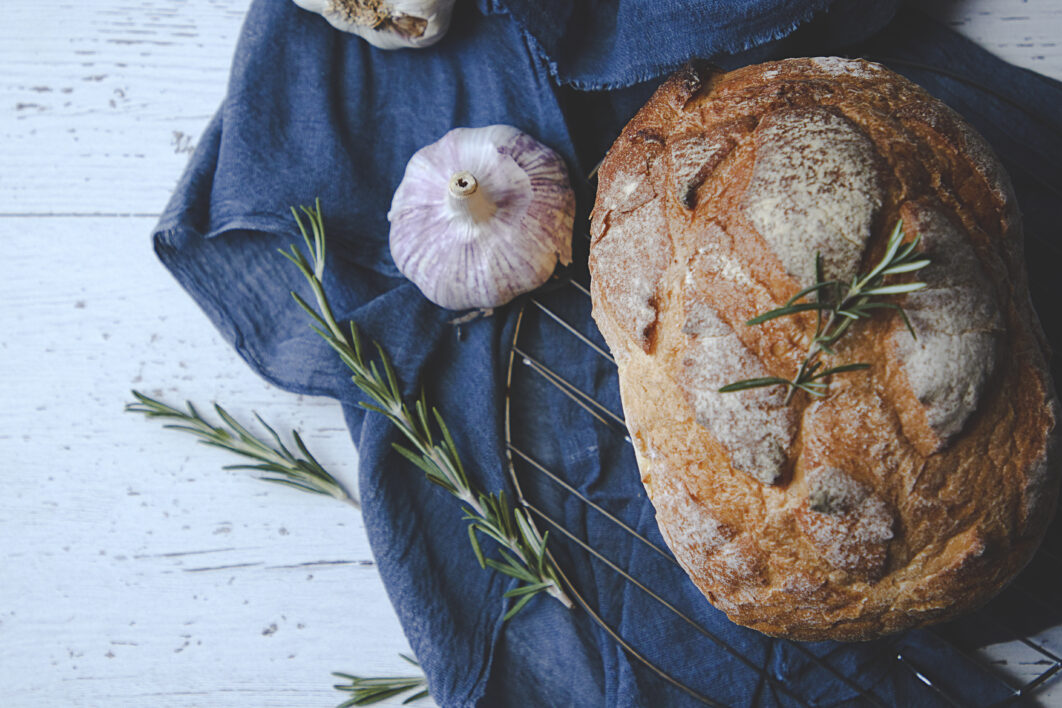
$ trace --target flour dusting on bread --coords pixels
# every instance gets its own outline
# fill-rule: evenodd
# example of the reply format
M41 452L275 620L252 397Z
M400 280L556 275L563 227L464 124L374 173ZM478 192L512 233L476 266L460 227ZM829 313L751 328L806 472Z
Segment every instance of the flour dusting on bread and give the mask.
M865 134L849 120L825 108L780 109L761 120L755 133L756 153L752 176L744 197L744 210L749 219L773 250L788 272L804 286L815 282L815 253L821 254L827 278L848 280L856 273L877 211L884 197L873 145Z
M673 251L667 232L660 200L647 203L628 213L611 213L608 231L595 246L594 253L595 266L604 272L616 273L614 281L610 283L615 293L608 305L616 321L622 323L629 336L645 351L649 350L654 326L657 319L657 292L660 281L671 260Z
M916 336L912 337L902 323L896 323L891 340L915 396L925 409L927 421L940 440L938 448L946 445L956 435L977 408L983 390L996 366L998 344L1003 331L1002 319L992 286L985 275L968 236L940 209L920 204L906 204L902 210L908 231L921 235L923 250L931 262L919 275L928 287L905 296L903 304Z
M726 577L735 582L759 586L766 580L760 555L748 539L741 536L736 529L715 517L680 483L673 482L673 475L665 473L660 475L671 482L665 494L658 495L661 500L656 506L658 519L664 539L688 572L709 573L718 577ZM672 532L680 528L682 533Z
M800 514L800 520L811 541L831 565L844 570L861 573L870 578L878 578L884 566L886 550L885 543L893 537L893 516L883 501L876 497L868 486L859 482L842 470L834 467L818 467L807 470L805 479L808 487L807 512Z
M862 78L872 78L879 75L885 69L880 64L859 60L855 60L838 57L816 57L809 60L812 66L819 71L835 76L846 76Z
M670 185L675 198L687 209L692 209L696 204L696 190L733 148L735 144L730 137L719 135L714 136L697 134L674 141L669 147L668 156L671 176Z
M791 409L785 405L785 392L776 387L771 389L752 389L735 393L719 393L719 388L741 376L762 376L768 373L759 359L743 345L730 326L721 320L712 308L691 298L687 300L684 333L690 341L679 378L682 389L693 408L698 423L706 427L728 449L734 467L767 484L775 483L783 473L794 429L795 418Z

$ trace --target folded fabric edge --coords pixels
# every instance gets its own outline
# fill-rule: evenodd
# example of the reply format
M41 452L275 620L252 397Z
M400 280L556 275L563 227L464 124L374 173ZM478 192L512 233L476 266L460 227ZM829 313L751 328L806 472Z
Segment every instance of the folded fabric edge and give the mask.
M784 38L809 21L817 14L829 8L839 0L819 0L806 8L795 18L787 23L737 41L727 41L711 48L707 55L691 56L658 65L646 64L633 69L634 74L620 80L596 82L564 75L557 62L549 54L534 34L528 29L502 4L495 5L494 13L507 15L518 25L531 51L548 71L556 85L566 86L583 91L613 90L627 88L670 74L694 58L710 58L725 54L738 54Z
M270 384L289 392L302 395L323 396L342 401L346 400L334 390L328 387L296 382L284 376L282 371L272 369L247 346L244 336L229 313L229 309L206 281L198 278L186 259L178 257L179 247L195 241L201 242L232 231L245 231L258 232L278 237L288 232L283 219L275 214L261 214L238 217L225 221L205 235L191 227L176 224L174 219L163 219L152 232L153 248L157 257L204 313L208 320L251 368L257 374ZM294 237L291 243L298 243ZM283 257L277 252L278 259Z

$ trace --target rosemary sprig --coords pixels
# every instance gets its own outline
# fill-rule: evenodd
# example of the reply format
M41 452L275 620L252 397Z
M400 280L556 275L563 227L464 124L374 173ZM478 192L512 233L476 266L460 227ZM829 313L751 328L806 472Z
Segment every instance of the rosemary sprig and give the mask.
M226 465L223 469L242 469L257 472L260 479L313 493L330 496L360 508L358 500L336 479L324 469L309 451L297 431L292 430L291 434L300 455L294 454L285 446L277 432L255 413L256 420L269 434L271 442L263 440L253 434L218 404L214 404L214 410L228 428L212 424L203 417L191 402L187 402L187 412L177 409L134 390L132 394L138 401L126 405L126 412L142 413L145 417L176 421L163 427L184 431L197 437L201 443L227 450L246 458L256 460L257 464L240 464Z
M747 321L746 325L753 326L781 317L807 311L816 311L816 330L807 353L793 380L772 376L747 379L727 384L718 390L723 393L779 385L788 386L785 404L789 403L796 391L801 390L818 397L824 396L827 386L824 379L832 375L868 369L869 363L855 363L823 368L822 354L835 355L834 345L858 319L869 319L877 309L889 309L899 312L912 336L916 334L902 306L891 302L882 302L876 298L916 291L927 286L923 281L884 285L884 279L888 276L915 272L929 265L930 260L915 250L920 242L920 234L905 244L902 220L898 220L890 235L883 258L865 275L853 277L851 283L824 279L821 255L817 253L815 263L816 283L798 292L781 307L759 315ZM813 294L817 297L813 302L797 302Z
M347 680L349 684L335 684L334 689L352 694L351 698L343 702L336 708L345 708L376 703L410 690L422 689L402 701L404 705L429 696L426 679L423 675L396 677L364 677L336 672L334 676ZM411 657L404 654L399 655L414 666L419 667L419 663Z
M400 431L411 446L393 444L396 451L424 472L428 480L442 487L462 503L471 545L479 563L518 580L523 584L504 593L504 597L517 599L503 619L508 620L539 593L544 591L571 609L572 603L562 587L558 574L546 554L547 534L539 534L522 509L510 507L503 493L487 494L474 488L467 476L452 437L439 411L428 407L423 391L412 407L404 401L395 372L383 348L374 342L380 365L366 357L357 327L351 322L347 331L338 324L325 294L322 282L325 262L325 231L319 200L313 208L291 209L309 253L308 259L296 245L280 252L296 266L306 279L314 295L316 310L295 292L291 294L313 321L311 326L333 349L351 372L353 382L371 401L360 405L387 417ZM479 533L498 542L500 559L485 557L480 545Z

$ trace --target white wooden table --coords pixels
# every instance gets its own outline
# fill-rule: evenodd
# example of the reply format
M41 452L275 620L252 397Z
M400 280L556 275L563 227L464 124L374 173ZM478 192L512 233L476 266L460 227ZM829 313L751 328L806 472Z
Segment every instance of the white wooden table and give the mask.
M224 94L230 56L249 0L103 0L55 5L34 0L6 0L0 30L0 456L0 704L7 706L333 706L342 698L330 688L332 669L374 675L408 672L397 652L409 650L376 572L359 515L352 508L220 470L230 458L122 410L132 387L175 403L220 401L240 417L256 411L283 429L298 428L326 467L353 485L356 456L335 403L276 391L250 372L155 259L148 235L199 135ZM1062 79L1062 4L1054 0L933 0L933 11L988 48L1014 62Z

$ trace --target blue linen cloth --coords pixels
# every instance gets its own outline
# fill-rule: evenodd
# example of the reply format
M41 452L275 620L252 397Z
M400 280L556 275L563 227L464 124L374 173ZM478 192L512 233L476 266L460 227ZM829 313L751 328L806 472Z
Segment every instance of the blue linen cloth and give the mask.
M339 399L357 448L364 520L383 580L436 699L441 705L524 706L574 705L651 706L698 704L626 653L583 609L569 611L542 594L507 624L501 621L510 579L477 566L457 503L391 450L397 433L385 419L356 407L361 396L333 352L312 332L287 292L293 288L309 299L300 275L276 251L299 239L287 207L321 199L331 241L325 285L339 320L352 320L391 355L407 396L422 388L448 421L471 478L484 490L512 490L504 450L504 379L522 301L458 327L397 272L388 254L386 213L409 156L453 127L509 123L558 150L569 164L578 201L577 224L584 224L594 193L585 175L666 73L696 55L728 68L776 56L846 52L882 60L956 107L990 140L1012 173L1025 217L1034 292L1048 335L1062 334L1062 323L1050 309L1056 246L1050 241L1059 217L1062 88L1051 80L1008 66L912 11L893 16L897 3L868 0L634 1L487 0L458 4L448 36L429 50L382 52L282 0L257 0L252 6L236 51L227 97L204 134L153 236L158 256L247 362L262 376L287 390ZM987 702L1008 696L1007 690L928 630L868 644L791 644L734 625L709 605L678 567L518 460L524 495L692 618L695 628L553 529L550 546L581 595L635 650L704 697L725 705L840 705L861 703L864 688L893 705L932 705L937 698L893 655L902 651L962 701ZM513 443L662 548L629 444L518 363L511 394ZM520 348L617 413L621 410L614 366L532 307L525 310L519 335ZM585 295L568 286L540 293L546 305L602 347ZM586 240L577 227L573 277L585 279Z

